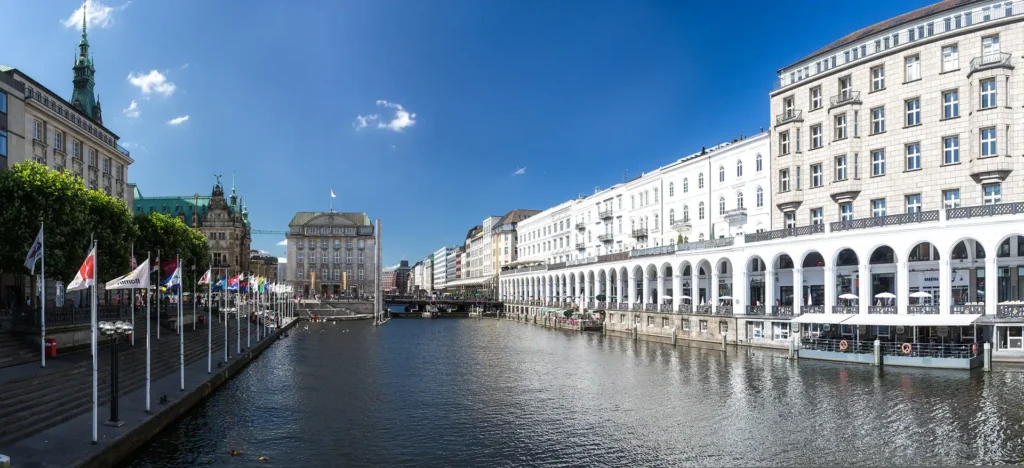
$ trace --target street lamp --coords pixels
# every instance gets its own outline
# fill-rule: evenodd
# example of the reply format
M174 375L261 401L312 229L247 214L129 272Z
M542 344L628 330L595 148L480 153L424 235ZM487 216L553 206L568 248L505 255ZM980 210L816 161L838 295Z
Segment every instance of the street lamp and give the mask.
M119 415L118 397L119 395L119 372L118 345L120 337L127 337L131 335L133 331L133 326L129 323L121 321L113 322L99 322L98 327L101 333L110 339L112 352L111 373L110 416L110 420L105 423L107 426L120 427L124 425L124 421L120 420Z

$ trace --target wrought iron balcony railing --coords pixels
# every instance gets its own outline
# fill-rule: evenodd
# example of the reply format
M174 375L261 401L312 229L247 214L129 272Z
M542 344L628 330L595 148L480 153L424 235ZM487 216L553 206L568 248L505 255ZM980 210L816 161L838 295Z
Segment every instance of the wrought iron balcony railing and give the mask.
M935 210L913 213L906 213L850 220L851 221L842 221L832 222L830 226L832 232L846 231L873 227L897 225L937 221L939 220L939 212Z
M966 219L971 218L1010 214L1024 214L1024 202L1015 202L1011 203L1005 203L986 205L951 208L946 208L946 215L947 219Z
M860 97L860 91L846 91L830 98L830 103L832 107L836 107L841 106L846 104L859 103L861 102Z
M782 125L791 122L802 121L802 110L798 110L790 109L776 116L776 125Z
M824 233L824 224L814 224L810 225L791 228L785 228L776 230L759 232L744 235L745 242L749 243L807 235L813 234Z

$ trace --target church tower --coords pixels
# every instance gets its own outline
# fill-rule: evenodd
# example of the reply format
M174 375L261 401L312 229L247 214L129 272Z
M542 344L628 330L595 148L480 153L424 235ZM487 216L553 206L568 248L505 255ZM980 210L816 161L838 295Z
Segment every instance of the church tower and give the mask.
M83 15L82 34L78 54L73 67L74 75L73 81L74 87L71 101L72 105L83 112L96 122L102 124L102 116L99 103L94 95L94 82L95 71L93 59L89 54L89 44L87 38L87 17L86 6L83 5Z

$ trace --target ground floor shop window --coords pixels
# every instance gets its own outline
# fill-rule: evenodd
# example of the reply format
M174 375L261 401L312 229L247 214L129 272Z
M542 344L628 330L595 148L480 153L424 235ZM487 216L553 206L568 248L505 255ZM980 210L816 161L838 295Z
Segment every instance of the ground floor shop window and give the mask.
M654 317L648 316L647 325L651 327L655 326L654 325Z
M753 338L764 339L764 332L763 328L764 326L762 321L752 321L748 323L750 330L750 334Z
M890 326L875 326L874 331L875 335L880 338L888 338L890 335Z
M720 321L722 322L719 322L719 332L723 334L727 333L728 331L728 322L724 321Z
M786 322L773 322L774 334L773 339L778 340L784 340L789 339L790 333L790 323Z
M804 333L811 338L816 338L820 337L823 331L827 331L826 327L829 325L813 323L814 324L804 324L803 329Z
M999 349L1010 350L1024 350L1024 327L1020 326L1009 326L1005 327L998 327L998 345Z

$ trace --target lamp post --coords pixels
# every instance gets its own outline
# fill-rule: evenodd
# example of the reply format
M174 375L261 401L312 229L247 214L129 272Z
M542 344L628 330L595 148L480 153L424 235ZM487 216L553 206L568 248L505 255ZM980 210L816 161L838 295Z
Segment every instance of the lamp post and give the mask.
M120 427L124 425L124 421L120 420L118 399L119 395L119 371L118 346L120 338L132 335L133 327L129 322L118 321L114 323L108 322L99 322L98 327L101 333L109 338L111 343L111 382L110 405L110 420L104 424L114 427Z

